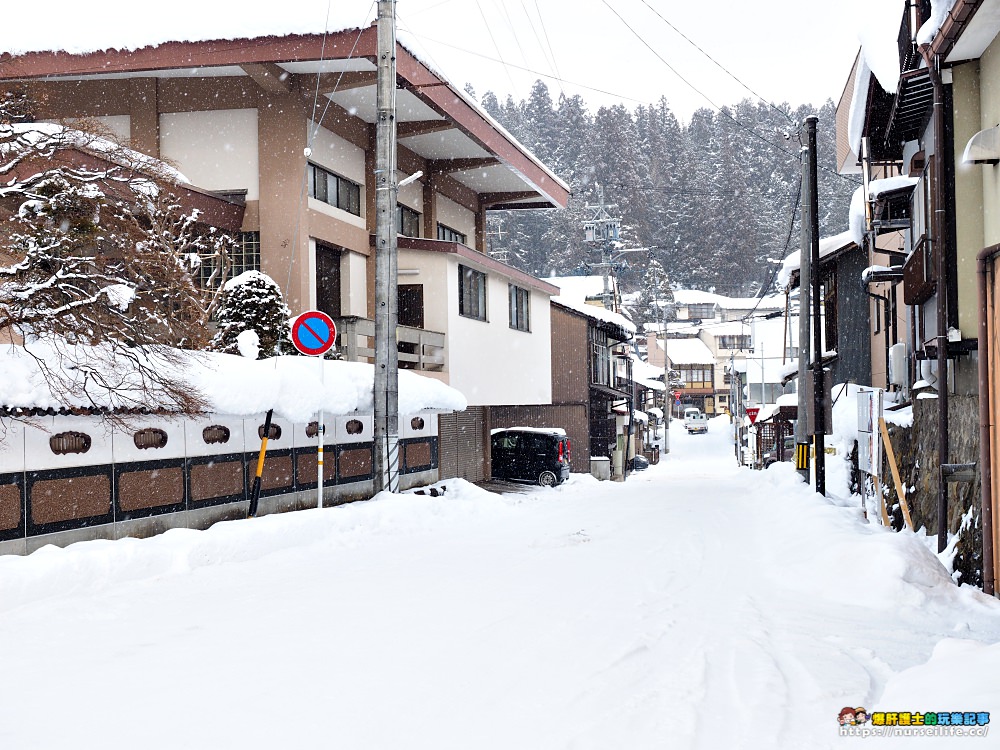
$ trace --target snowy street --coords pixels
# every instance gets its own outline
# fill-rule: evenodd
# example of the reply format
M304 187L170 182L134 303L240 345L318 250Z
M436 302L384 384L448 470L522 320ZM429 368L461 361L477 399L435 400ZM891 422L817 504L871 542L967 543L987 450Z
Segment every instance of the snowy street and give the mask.
M675 422L668 456L622 485L576 474L562 487L498 496L453 480L443 497L382 495L370 502L220 524L207 531L172 530L155 539L89 542L0 559L0 661L3 665L0 742L2 748L234 748L467 749L838 748L863 742L840 736L837 715L847 705L875 712L986 712L1000 717L1000 603L952 582L924 536L868 525L855 501L820 499L784 463L761 473L736 466L726 418L714 419L707 435L687 435ZM881 746L995 748L996 738L899 738ZM828 481L836 495L837 468Z

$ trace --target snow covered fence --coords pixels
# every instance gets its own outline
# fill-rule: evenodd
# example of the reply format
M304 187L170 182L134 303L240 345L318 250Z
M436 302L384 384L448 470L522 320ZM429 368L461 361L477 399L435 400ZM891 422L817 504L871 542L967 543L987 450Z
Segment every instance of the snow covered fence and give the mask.
M131 419L128 426L112 423L99 416L54 415L7 422L0 446L0 553L26 554L47 544L63 545L88 539L150 536L174 527L204 528L218 521L246 516L251 485L263 434L264 414L247 417L217 414L168 418L153 415ZM317 423L273 419L261 487L261 515L317 506ZM330 505L373 496L373 423L370 415L330 417L324 442L324 504ZM437 415L425 413L400 418L400 484L403 490L438 480Z

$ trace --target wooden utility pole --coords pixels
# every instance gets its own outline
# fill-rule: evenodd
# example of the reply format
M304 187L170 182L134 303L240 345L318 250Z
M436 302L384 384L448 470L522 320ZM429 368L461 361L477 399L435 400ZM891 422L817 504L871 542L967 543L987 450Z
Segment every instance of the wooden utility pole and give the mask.
M809 370L809 356L811 337L810 311L811 257L811 206L809 201L811 176L809 167L808 146L802 149L801 172L801 225L799 287L799 339L798 362L798 392L796 440L799 445L811 442L808 428L811 405L808 399L807 379L810 375ZM797 461L797 469L808 483L811 479L807 451L797 452L797 457L806 458L801 462Z
M825 380L823 366L823 339L821 325L820 264L819 247L817 140L817 127L818 117L814 115L806 119L810 184L808 198L810 219L811 301L814 354L813 365L813 421L815 464L815 488L818 493L825 496L825 434L826 430L825 407Z
M396 77L396 41L395 0L378 0L377 37L377 88L376 167L374 182L376 191L375 306L375 366L374 383L375 491L396 491L398 487L398 352L396 340L398 317L398 300L397 279L398 271L396 219L397 187L395 176L397 163L395 105Z

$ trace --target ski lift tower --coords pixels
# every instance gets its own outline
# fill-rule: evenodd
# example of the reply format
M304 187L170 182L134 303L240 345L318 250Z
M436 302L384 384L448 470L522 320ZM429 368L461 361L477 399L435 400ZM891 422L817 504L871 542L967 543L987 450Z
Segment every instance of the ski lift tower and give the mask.
M616 208L618 204L605 204L603 187L599 184L595 184L598 201L597 206L587 205L586 209L593 212L591 218L584 222L585 241L589 243L600 243L601 257L601 262L592 267L601 268L604 282L602 301L605 309L614 310L612 291L610 287L609 277L612 267L612 257L613 245L619 242L621 223L620 218L612 216L608 209Z

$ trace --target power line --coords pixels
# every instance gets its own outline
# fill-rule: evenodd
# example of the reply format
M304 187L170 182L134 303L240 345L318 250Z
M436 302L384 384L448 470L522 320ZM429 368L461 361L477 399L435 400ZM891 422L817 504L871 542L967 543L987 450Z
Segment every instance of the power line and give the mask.
M728 75L750 93L759 99L765 104L784 116L791 122L793 122L790 115L777 107L755 91L693 41L672 23L664 17L661 13L651 6L647 0L642 0L643 4L648 8L674 31L697 50L710 61Z
M526 72L544 79L586 90L638 104L647 105L649 102L624 95L617 92L610 91L550 74L525 66L507 62L501 59L455 45L451 43L416 33L412 29L407 27L408 34L416 39L449 48L459 52L503 65L507 67Z
M682 75L633 28L618 11L613 8L607 0L602 0L603 3L645 47L683 82L708 102L718 113L731 121L739 128L748 134L774 148L793 157L798 159L798 154L791 151L772 141L738 120L725 109L717 104L706 94ZM860 184L833 170L825 170L856 185Z

